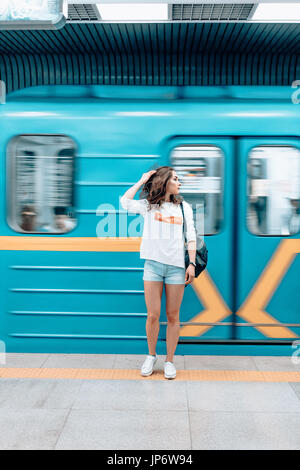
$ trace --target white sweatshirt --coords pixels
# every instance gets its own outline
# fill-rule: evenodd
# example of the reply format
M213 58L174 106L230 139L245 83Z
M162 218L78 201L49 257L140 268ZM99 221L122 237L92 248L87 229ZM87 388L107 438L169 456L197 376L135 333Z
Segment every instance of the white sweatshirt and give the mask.
M146 199L135 200L122 196L120 200L122 207L127 211L142 215L144 219L144 224L143 235L140 250L140 258L145 259L154 260L165 264L177 266L185 268L184 256L185 252L184 248L183 217L180 205L177 205L171 202L165 202L160 206L152 206L152 210L148 211L149 204ZM186 241L196 241L196 234L194 224L192 207L184 200L183 205L185 215Z

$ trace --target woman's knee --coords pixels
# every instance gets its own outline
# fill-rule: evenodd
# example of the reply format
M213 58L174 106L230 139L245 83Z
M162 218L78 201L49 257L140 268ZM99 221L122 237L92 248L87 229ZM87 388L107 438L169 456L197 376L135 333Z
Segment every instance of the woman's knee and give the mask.
M168 324L172 324L173 325L178 324L178 325L180 324L179 317L179 310L175 310L177 311L172 311L166 312L167 316L167 318Z
M160 313L152 312L148 312L147 319L150 323L155 323L159 321Z

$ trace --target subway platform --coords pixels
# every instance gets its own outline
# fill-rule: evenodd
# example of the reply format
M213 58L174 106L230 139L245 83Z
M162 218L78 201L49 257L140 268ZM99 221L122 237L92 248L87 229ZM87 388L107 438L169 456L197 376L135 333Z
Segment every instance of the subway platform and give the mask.
M141 377L139 371L145 355L51 354L25 354L7 353L5 364L0 364L0 449L20 449L151 450L264 449L269 450L286 449L291 450L300 449L300 365L287 356L175 356L174 362L177 369L177 377L173 380L165 380L163 373L164 356L160 356L151 377Z

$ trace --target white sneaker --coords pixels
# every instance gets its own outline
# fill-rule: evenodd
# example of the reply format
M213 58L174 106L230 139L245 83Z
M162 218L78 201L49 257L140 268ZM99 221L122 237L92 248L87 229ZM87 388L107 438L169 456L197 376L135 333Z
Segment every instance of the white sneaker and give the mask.
M164 367L164 374L165 378L170 379L172 379L176 377L176 369L173 363L171 362L166 362L165 360Z
M157 360L157 356L147 355L146 359L143 364L141 370L141 375L144 376L150 376L153 372L153 368Z

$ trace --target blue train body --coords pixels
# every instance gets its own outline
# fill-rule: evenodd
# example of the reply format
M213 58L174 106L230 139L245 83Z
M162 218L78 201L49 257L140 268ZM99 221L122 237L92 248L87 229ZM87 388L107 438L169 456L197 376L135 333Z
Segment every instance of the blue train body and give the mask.
M291 100L294 89L287 87L184 87L53 86L31 87L8 95L6 103L0 106L1 133L0 140L2 168L0 186L3 197L2 216L0 221L1 261L1 280L0 336L8 352L147 353L147 343L145 327L146 315L142 278L143 262L139 257L138 242L129 238L128 227L137 216L125 213L119 203L120 196L139 179L142 173L159 165L172 165L171 155L174 149L192 146L212 146L218 148L222 156L222 204L219 230L204 237L210 254L207 272L186 289L181 311L182 330L176 354L292 354L291 345L299 336L300 297L299 293L300 253L299 231L291 235L273 234L261 236L250 231L247 225L247 164L250 152L258 147L287 147L300 150L300 107ZM40 135L64 135L72 139L76 148L74 190L76 226L66 234L29 234L14 230L8 220L7 212L14 174L7 178L8 146L14 137L27 134ZM165 353L165 298L163 293L158 355ZM105 221L110 216L116 219L116 230L108 232ZM141 234L142 219L138 228Z

